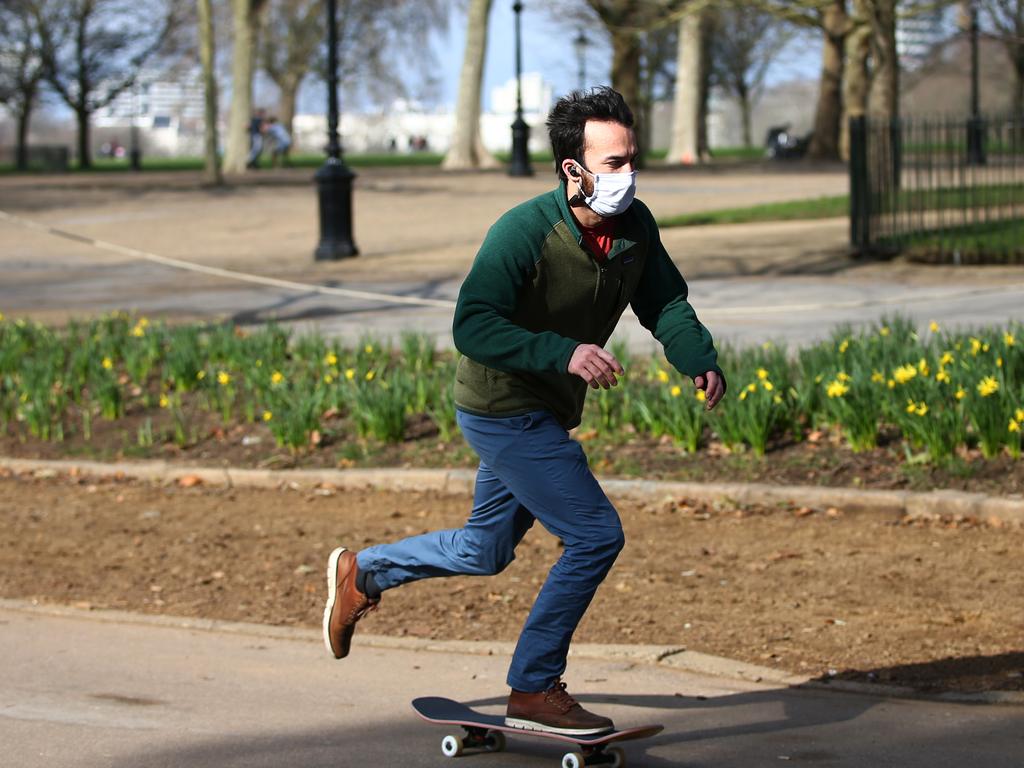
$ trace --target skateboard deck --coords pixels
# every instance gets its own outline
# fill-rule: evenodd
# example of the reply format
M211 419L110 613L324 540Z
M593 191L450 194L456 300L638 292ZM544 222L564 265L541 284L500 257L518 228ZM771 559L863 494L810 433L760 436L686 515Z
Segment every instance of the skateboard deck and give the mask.
M442 753L450 758L460 756L468 749L477 749L492 752L502 751L505 746L505 733L528 736L571 744L576 748L562 757L562 768L581 768L585 766L606 765L621 768L626 764L625 752L620 748L610 745L616 742L647 738L663 731L663 725L650 725L609 731L592 735L567 735L527 729L505 725L504 716L484 714L456 701L439 697L424 697L412 700L412 707L423 720L436 724L460 726L464 731L463 735L447 735L442 741Z

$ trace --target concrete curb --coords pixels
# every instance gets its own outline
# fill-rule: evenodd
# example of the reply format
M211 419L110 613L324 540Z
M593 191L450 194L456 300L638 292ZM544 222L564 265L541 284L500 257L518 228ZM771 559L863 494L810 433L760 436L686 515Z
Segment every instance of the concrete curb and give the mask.
M832 507L847 513L868 512L895 516L971 518L987 522L1024 524L1024 498L989 496L985 494L946 490L922 492L805 486L780 486L762 483L708 483L602 479L601 484L610 497L650 502L676 498L708 503L729 502L738 504L787 505L823 510ZM442 494L466 496L472 495L475 471L462 469L345 469L271 470L180 466L163 461L109 462L0 458L0 468L43 477L58 473L76 473L96 477L136 478L170 483L186 476L194 476L206 484L217 486L264 488L291 487L300 490L327 484L339 490L372 489L395 491L431 491Z
M778 686L886 697L964 703L1024 706L1024 691L997 691L970 693L949 692L929 693L906 687L838 680L827 682L789 674L783 671L687 650L678 646L595 644L575 644L570 651L570 657L574 658L649 664L677 671ZM0 598L0 610L35 615L140 626L177 629L316 643L323 642L320 630L207 619L143 614L109 609L91 609L26 600ZM365 648L496 656L511 656L515 643L492 641L451 641L361 634L358 638L358 645Z

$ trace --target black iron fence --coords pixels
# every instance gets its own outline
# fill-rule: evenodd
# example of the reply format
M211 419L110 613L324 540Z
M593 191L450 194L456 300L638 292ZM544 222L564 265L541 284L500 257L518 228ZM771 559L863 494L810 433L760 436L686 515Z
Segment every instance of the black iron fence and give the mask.
M858 254L866 256L891 256L901 252L914 259L955 263L1024 262L1024 122L1021 118L935 119L877 119L857 116L850 121L851 243Z

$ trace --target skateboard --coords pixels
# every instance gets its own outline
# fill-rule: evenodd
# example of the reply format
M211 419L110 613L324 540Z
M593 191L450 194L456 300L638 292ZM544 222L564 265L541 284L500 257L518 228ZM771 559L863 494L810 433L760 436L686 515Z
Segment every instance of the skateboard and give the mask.
M559 741L573 745L575 749L563 755L561 768L582 768L589 766L605 765L622 768L626 765L625 752L619 747L610 745L616 742L647 738L663 731L663 725L649 725L584 736L573 736L506 726L503 716L480 713L461 703L441 697L423 697L411 701L412 707L421 718L431 723L462 726L464 735L447 735L442 739L441 750L446 757L458 757L468 749L499 752L504 750L506 733Z

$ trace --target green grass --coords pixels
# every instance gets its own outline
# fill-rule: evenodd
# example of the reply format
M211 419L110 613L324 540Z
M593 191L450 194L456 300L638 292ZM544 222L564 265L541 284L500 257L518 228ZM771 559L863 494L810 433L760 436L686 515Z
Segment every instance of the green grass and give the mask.
M729 224L787 220L816 219L846 216L849 212L849 195L834 196L724 209L659 218L657 224L662 227L696 226L714 224Z
M887 244L897 247L911 259L952 262L954 252L959 253L960 262L971 263L995 263L1003 261L1017 263L1024 259L1024 221L1018 220L981 222L965 226L938 231L918 233L907 237L891 239Z

